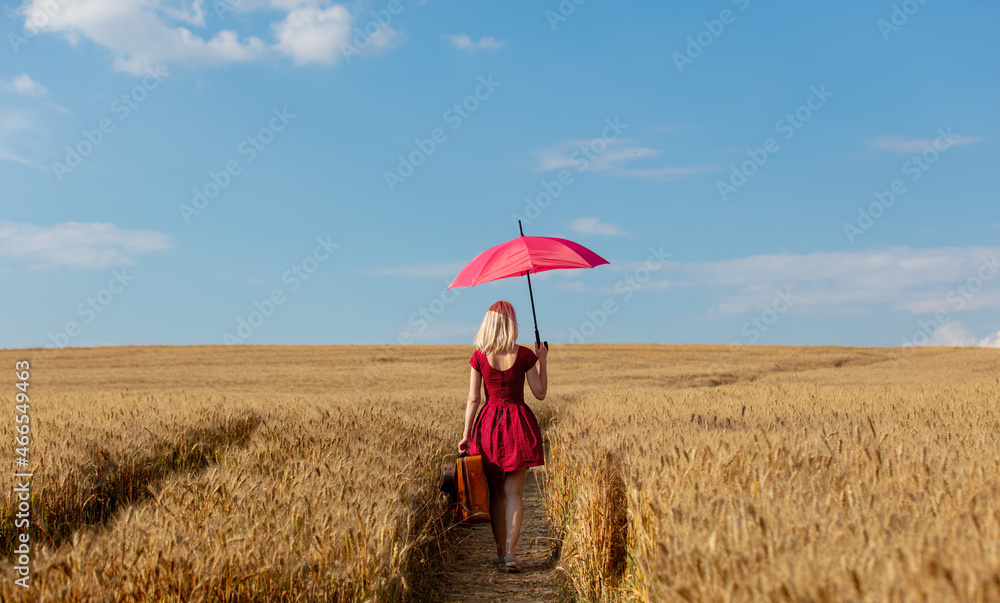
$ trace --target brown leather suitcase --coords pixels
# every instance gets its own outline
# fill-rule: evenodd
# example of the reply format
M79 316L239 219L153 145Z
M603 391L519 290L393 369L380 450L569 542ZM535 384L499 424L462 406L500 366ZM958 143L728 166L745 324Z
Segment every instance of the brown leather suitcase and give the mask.
M457 486L457 501L455 507L455 521L471 523L481 523L490 521L488 484L480 455L473 456L461 456L456 460L457 470L456 478Z

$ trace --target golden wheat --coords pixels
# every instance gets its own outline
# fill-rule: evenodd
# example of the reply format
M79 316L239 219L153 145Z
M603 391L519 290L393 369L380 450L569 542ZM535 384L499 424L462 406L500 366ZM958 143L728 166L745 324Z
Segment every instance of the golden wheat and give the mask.
M550 356L550 390L545 402L530 402L547 432L546 507L561 549L560 565L576 597L593 601L896 600L1000 601L1000 386L996 351L628 345L555 346ZM436 548L447 523L434 472L459 440L472 346L204 347L81 348L52 352L32 371L32 494L33 586L29 592L14 586L10 559L0 561L0 598L12 601L396 601L426 597ZM0 538L8 548L14 535L11 498L0 502ZM38 352L0 351L2 367ZM0 440L13 441L12 421L0 424ZM13 387L0 393L3 404L13 407ZM11 492L11 471L1 482Z
M1000 601L1000 444L998 356L994 350L879 350L702 347L690 349L664 370L664 387L648 387L654 372L640 355L621 354L613 362L632 366L637 382L591 392L559 409L557 425L550 429L549 511L564 536L563 563L579 596L589 600L698 601L804 600L821 601ZM711 387L714 373L727 385ZM623 496L628 504L608 504Z
M0 595L4 600L225 601L400 600L418 595L426 585L417 584L442 529L443 499L436 490L436 467L459 439L467 383L467 345L431 354L405 354L392 349L347 347L330 348L136 348L64 350L53 354L32 375L31 419L35 476L31 496L34 545L32 589L14 587L11 563L3 562ZM3 540L12 543L12 501L5 500L0 510ZM12 367L15 359L32 358L32 352L4 351L0 360ZM0 425L2 440L13 441L12 423Z

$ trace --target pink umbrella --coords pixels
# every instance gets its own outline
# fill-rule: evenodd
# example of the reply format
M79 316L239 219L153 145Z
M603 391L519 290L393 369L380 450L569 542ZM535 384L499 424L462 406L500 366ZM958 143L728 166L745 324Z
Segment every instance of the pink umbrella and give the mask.
M523 275L527 277L535 326L536 346L540 341L530 280L530 272L540 272L556 269L592 268L609 262L589 249L570 240L552 237L535 237L525 236L518 220L522 236L491 248L481 253L463 268L447 288L470 286L501 279Z

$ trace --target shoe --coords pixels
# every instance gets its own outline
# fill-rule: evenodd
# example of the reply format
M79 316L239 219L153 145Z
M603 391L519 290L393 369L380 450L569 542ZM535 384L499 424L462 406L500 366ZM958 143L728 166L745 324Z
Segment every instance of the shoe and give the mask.
M515 555L511 554L507 554L504 558L504 567L508 573L517 573L521 571L520 567L515 559Z

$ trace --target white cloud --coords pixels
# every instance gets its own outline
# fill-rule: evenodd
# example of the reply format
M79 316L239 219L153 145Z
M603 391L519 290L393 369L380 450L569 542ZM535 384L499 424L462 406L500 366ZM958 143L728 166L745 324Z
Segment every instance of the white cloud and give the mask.
M48 95L48 91L43 85L36 81L31 79L27 74L23 73L8 83L0 79L0 87L4 90L27 96L38 97L43 97Z
M671 276L671 288L700 289L713 303L712 314L717 316L736 315L765 309L773 303L779 291L795 298L794 307L796 312L831 314L854 313L872 304L886 305L894 310L917 314L929 314L941 309L951 312L1000 306L1000 247L982 247L913 249L906 247L848 252L818 252L807 254L772 254L707 262L668 263L666 270Z
M368 269L362 269L357 272L364 274L373 274L391 276L397 276L409 278L435 278L454 277L465 267L466 263L442 263L438 264L400 265Z
M33 15L44 14L49 16L39 30L62 35L75 46L82 37L88 39L112 51L115 56L113 63L114 69L136 75L144 74L147 68L167 63L178 63L213 66L258 60L266 54L265 42L254 36L240 40L236 32L228 30L219 31L211 39L202 38L184 26L175 26L170 22L179 20L189 24L200 25L204 17L199 1L187 7L176 8L161 0L77 0L57 4L58 10L52 9L50 0L26 0L18 12L24 16L27 22L40 22Z
M314 7L304 7L291 10L283 21L273 25L279 51L292 57L295 64L303 64L311 62L324 63L334 63L341 57L340 46L348 41L351 31L351 15L343 6L335 5L325 9Z
M582 217L574 220L570 225L570 229L579 234L586 235L624 235L629 234L613 224L601 221L599 218L591 217Z
M581 171L607 172L613 175L667 181L676 180L713 169L712 166L663 166L639 168L626 166L629 162L656 157L661 154L661 150L645 147L624 146L627 141L618 139L606 142L598 138L604 146L602 152L597 152L592 140L584 139L567 140L547 148L533 152L539 162L533 171L544 172L556 169L574 168Z
M1000 348L1000 330L998 332L987 336L987 337L982 339L977 342L977 347L992 348Z
M335 4L327 0L242 0L225 4L235 12L278 11L283 15L272 23L273 43L229 29L196 34L192 29L206 28L206 12L212 16L219 8L202 0L74 0L70 2L47 0L24 0L17 12L25 18L26 28L61 35L75 46L84 38L112 51L114 70L142 76L147 68L173 64L207 67L262 61L277 55L290 57L295 64L320 63L331 64L340 61L343 46L353 43L352 14L343 4ZM372 20L376 31L365 34L358 52L368 52L392 47L400 37L397 31L386 24ZM237 25L236 20L230 19L225 25ZM370 24L366 23L358 26L365 30Z
M879 150L904 154L918 154L931 149L943 150L951 147L969 144L980 141L981 137L963 135L959 136L951 134L949 129L949 137L942 136L934 139L911 138L900 136L880 136L867 139L870 149Z
M33 263L38 266L74 266L91 269L101 269L116 266L135 264L134 255L168 249L174 246L169 236L153 230L127 230L108 223L87 223L67 222L48 227L41 227L26 223L0 222L0 256Z
M952 321L941 325L928 340L920 345L931 346L963 347L974 346L977 342L977 337L970 331L959 321Z
M932 336L921 342L913 345L924 346L965 347L1000 348L1000 332L988 336L980 339L959 321L949 321L939 326Z
M189 6L185 6L183 0L180 0L180 6L175 7L164 4L161 8L163 15L171 19L188 23L197 26L204 27L205 23L204 0L193 0ZM234 3L238 4L238 0Z
M538 159L539 164L536 171L541 172L565 168L579 168L585 165L588 170L600 171L617 169L619 163L629 160L658 155L661 151L655 149L638 147L606 148L599 154L590 149L591 140L583 139L565 141L533 153ZM619 146L624 141L612 141L607 147Z
M466 34L459 34L455 35L448 35L444 36L455 48L469 52L473 52L478 50L491 51L495 51L505 46L506 42L502 40L497 40L491 37L483 37L478 41L474 41Z
M348 44L342 47L342 52L347 57L349 52L353 54L369 55L398 46L403 39L403 35L398 31L385 24L381 24L373 19L362 26L359 22L352 30L352 36ZM357 32L362 29L369 31L374 29L375 33L362 39Z

